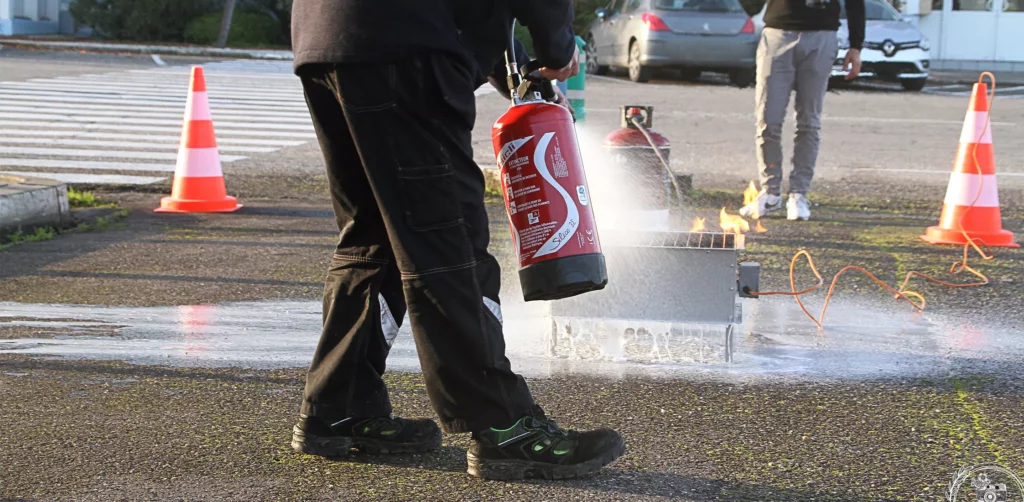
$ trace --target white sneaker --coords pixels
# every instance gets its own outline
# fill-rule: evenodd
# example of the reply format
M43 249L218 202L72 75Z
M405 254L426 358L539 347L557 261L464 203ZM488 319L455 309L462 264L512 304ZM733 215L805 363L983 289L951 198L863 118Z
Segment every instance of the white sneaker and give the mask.
M808 220L810 216L809 203L804 194L790 194L787 203L787 220Z
M763 188L759 193L757 199L753 202L743 207L739 210L739 214L744 217L759 218L771 213L782 209L783 203L782 196L770 194Z

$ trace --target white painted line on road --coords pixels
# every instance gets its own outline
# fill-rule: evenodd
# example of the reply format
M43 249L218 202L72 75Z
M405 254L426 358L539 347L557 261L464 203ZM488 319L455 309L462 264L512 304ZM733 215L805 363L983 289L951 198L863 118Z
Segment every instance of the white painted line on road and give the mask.
M0 119L33 120L51 120L63 122L98 123L104 123L134 125L174 125L183 123L181 119L153 119L122 117L88 116L51 114L0 112ZM313 125L291 124L280 124L256 121L250 122L218 121L215 124L215 129L220 126L233 127L244 127L254 129L264 129L314 132Z
M176 160L178 156L176 152L165 153L161 152L145 152L118 150L95 150L48 148L16 147L0 146L0 154L17 155L33 155L49 157L79 157L112 158L155 160ZM246 159L246 156L220 155L221 162L228 163Z
M263 79L285 81L293 81L298 78L292 72L284 73L252 72L232 71L219 71L212 65L204 65L204 75L208 80L222 78L247 79ZM141 70L129 70L123 73L143 74L143 76L164 75L182 75L187 77L190 73L190 68L178 66L177 67L157 68Z
M56 168L79 169L161 172L174 172L176 166L164 164L132 163L64 160L42 159L4 158L0 158L0 166L28 168Z
M0 171L0 173L28 177L36 177L54 180L65 183L98 184L112 184L141 185L154 183L168 179L167 177L149 177L118 175L101 175L69 173L30 172L10 171Z
M0 129L0 135L39 137L88 138L103 139L122 139L136 141L171 142L180 142L180 136L163 135L127 134L79 131L59 131L35 129ZM230 144L235 145L250 145L283 147L300 146L307 143L306 141L294 141L269 138L265 139L227 138L217 137L218 145Z
M0 98L10 101L16 100L21 101L37 101L44 100L51 103L99 103L121 105L131 105L154 106L172 109L184 109L185 99L163 100L164 101L118 98L106 98L71 96L58 93L43 95L29 95L0 90ZM297 106L267 106L255 104L236 104L223 100L211 99L211 108L215 114L217 110L248 110L272 112L285 111L296 113L304 112L308 114L308 109L305 105Z
M61 138L42 138L10 137L4 136L0 132L0 144L24 144L62 146L75 146L136 149L165 150L175 152L179 149L179 144L120 141L111 141ZM246 146L218 145L220 152L269 153L279 151L279 148Z
M937 90L946 89L957 88L961 88L965 87L961 84L949 84L951 85L946 85L931 87L926 88L929 90Z
M127 127L121 124L64 122L46 122L24 121L0 120L0 127L34 127L46 129L51 128L97 130L111 130L115 131L128 130L147 132L177 133L181 131L181 127L165 127L132 125ZM218 138L222 136L263 137L279 137L316 139L316 135L300 132L226 129L217 129L216 133Z
M183 116L181 112L170 112L135 111L122 107L117 110L91 110L84 112L76 106L75 110L76 114L87 116L110 117L155 118L181 121ZM69 112L67 108L54 108L0 105L0 112L37 114L38 115L46 115L67 116ZM215 112L215 118L255 120L268 120L268 117L257 117L248 112ZM273 123L306 124L310 124L311 120L308 116L300 118L284 117L271 114Z
M997 88L996 90L996 94L1003 93L1008 93L1020 91L1024 91L1024 86L1016 86L1018 87L1001 88Z
M146 98L158 100L168 100L181 99L180 96L187 96L187 88L177 92L162 92L158 90L146 91L140 90L130 91L107 90L79 85L69 85L65 86L50 84L23 82L0 82L0 89L10 92L18 92L35 95L70 94L78 96ZM219 99L236 100L244 102L287 105L300 102L300 99L293 97L280 97L261 94L257 96L252 93L234 93L214 90L208 92L211 99Z
M853 168L854 171L882 172L891 173L908 173L919 174L942 175L948 176L952 171L929 170L905 169L869 168ZM999 172L995 176L1016 177L1024 177L1024 173Z
M91 110L87 113L96 113L102 115L135 116L164 116L168 118L183 117L184 106L128 106L108 104L76 104L72 105L75 111ZM311 122L309 112L256 111L252 110L233 110L221 108L217 108L211 111L216 117L240 117L244 118L263 117L272 117L276 120L283 120L296 123ZM0 105L0 109L7 111L21 111L47 113L68 113L68 107L46 101L14 101Z
M31 79L27 81L34 84L76 86L81 89L84 85L88 88L134 91L139 90L160 90L172 93L178 93L186 91L189 83L187 78L177 80L159 77L149 80L125 80L121 78L115 79L104 77L89 78L88 76L77 76L75 77L62 77L42 79ZM208 90L213 86L213 91L229 89L234 92L248 92L255 93L259 96L268 92L277 95L296 97L302 100L303 93L300 81L295 79L294 85L285 86L270 84L263 86L253 86L253 80L249 80L232 83L226 83L218 88L216 83L208 80Z
M946 124L963 126L964 120L921 119L915 118L891 118L869 117L841 116L831 116L823 115L823 120L827 120L849 122L877 122L900 123L931 124ZM1017 125L1017 123L1011 122L999 122L991 121L990 126L1012 127Z
M164 67L162 66L167 66L167 63L159 56L161 55L153 54L152 53L151 57L154 63L159 66Z

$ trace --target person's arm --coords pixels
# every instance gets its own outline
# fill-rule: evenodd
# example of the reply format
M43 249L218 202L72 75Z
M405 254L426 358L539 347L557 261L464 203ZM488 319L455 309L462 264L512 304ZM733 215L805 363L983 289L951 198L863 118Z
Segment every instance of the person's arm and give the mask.
M578 72L578 51L572 26L574 16L572 0L519 0L509 5L511 12L529 31L533 40L535 55L541 66L548 71L543 71L548 77L563 80Z
M846 0L845 4L847 17L847 25L849 36L850 49L855 49L859 51L862 49L865 37L866 24L865 7L864 0Z
M863 46L865 36L866 24L865 5L864 0L846 0L847 27L849 38L849 47L843 66L848 72L846 79L851 80L855 79L859 75L861 68L861 62L860 53Z

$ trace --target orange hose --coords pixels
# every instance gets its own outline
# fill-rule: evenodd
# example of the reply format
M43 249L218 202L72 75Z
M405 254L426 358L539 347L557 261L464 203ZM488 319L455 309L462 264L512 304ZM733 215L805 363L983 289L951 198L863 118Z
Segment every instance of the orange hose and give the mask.
M992 83L989 99L990 105L985 124L972 146L972 158L979 177L979 182L976 195L958 222L959 229L965 239L961 261L954 262L948 272L952 275L956 275L966 270L978 278L980 282L964 283L954 283L943 281L917 271L909 271L898 289L887 284L862 267L851 265L843 267L834 277L827 292L822 310L817 319L810 313L802 301L802 296L820 288L824 283L810 253L802 249L796 253L791 261L789 272L791 291L748 292L757 296L769 296L776 295L793 296L800 308L817 326L820 332L823 328L824 318L840 277L848 271L853 270L861 273L895 295L895 299L906 301L918 311L924 311L926 301L922 294L906 289L912 278L919 277L936 284L952 288L967 288L984 286L990 283L989 279L982 273L968 264L969 253L972 248L978 253L983 260L991 260L995 257L986 243L981 239L970 237L963 226L964 219L980 198L982 194L983 172L977 157L977 147L989 125L996 86L995 76L989 72L983 72L979 78L981 84L987 75ZM797 261L800 256L805 256L809 267L818 280L816 285L797 291L795 275ZM916 303L911 298L918 299Z

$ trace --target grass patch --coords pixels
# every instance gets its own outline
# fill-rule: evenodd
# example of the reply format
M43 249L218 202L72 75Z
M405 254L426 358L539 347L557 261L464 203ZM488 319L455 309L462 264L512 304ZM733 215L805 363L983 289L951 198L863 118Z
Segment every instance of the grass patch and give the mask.
M8 236L9 243L0 245L0 251L6 250L18 244L25 242L37 242L49 240L56 236L57 232L53 227L38 227L34 233L27 234L21 231L20 230Z
M75 208L87 208L110 207L115 207L116 204L103 201L92 192L75 190L74 188L68 188L68 199L70 207Z
M101 230L105 230L121 224L118 222L129 214L129 210L125 209L122 209L109 215L96 218L93 222L80 225L76 228L76 231L85 232Z

